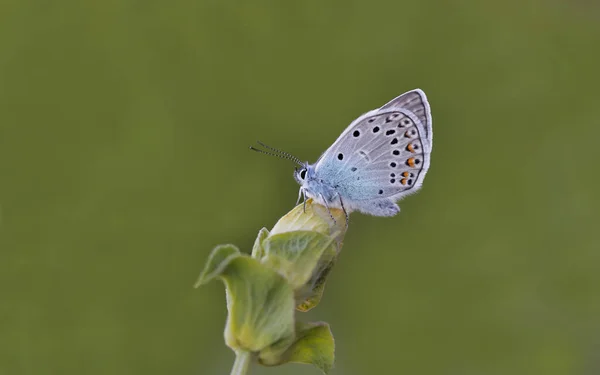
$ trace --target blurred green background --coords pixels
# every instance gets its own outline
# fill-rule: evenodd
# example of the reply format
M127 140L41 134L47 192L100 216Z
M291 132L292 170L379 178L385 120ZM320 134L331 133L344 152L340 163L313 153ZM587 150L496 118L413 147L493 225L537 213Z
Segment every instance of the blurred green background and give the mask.
M301 319L329 321L336 338L336 374L600 374L600 174L600 6L590 1L333 1L137 1L129 0L77 1L5 0L0 3L0 374L228 374L234 355L222 342L226 312L223 286L215 282L197 291L191 288L213 245L233 242L248 252L260 227L271 227L295 202L297 191L290 163L252 153L247 149L257 138L313 162L355 117L412 88L423 88L431 101L435 134L431 168L421 192L401 202L402 213L393 219L354 215L340 260L330 277L322 304ZM319 374L312 366L289 365L277 368L253 368L252 374Z

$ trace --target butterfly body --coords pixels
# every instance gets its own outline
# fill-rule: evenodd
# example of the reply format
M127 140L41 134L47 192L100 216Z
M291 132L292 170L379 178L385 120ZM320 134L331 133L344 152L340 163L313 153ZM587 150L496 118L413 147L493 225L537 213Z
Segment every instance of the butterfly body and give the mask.
M303 163L302 168L296 170L294 177L300 185L300 194L328 207L336 207L344 209L347 213L357 211L376 216L393 216L400 211L397 201L419 189L429 167L432 144L432 124L429 104L423 91L417 89L401 95L380 108L367 112L352 122L328 150L327 149L315 164Z

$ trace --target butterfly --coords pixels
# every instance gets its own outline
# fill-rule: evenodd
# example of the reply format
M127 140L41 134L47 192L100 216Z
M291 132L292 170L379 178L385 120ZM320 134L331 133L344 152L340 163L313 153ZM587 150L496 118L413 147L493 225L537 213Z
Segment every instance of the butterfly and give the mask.
M421 186L429 167L432 147L432 121L429 103L423 90L415 89L399 96L377 109L365 113L352 122L338 138L321 156L314 164L303 162L291 154L258 142L262 146L271 151L266 151L251 147L254 151L289 159L300 165L294 172L294 177L300 185L298 200L312 198L314 202L325 206L328 210L332 207L344 209L347 224L349 212L357 211L374 216L393 216L401 211L396 202L408 195L416 192Z

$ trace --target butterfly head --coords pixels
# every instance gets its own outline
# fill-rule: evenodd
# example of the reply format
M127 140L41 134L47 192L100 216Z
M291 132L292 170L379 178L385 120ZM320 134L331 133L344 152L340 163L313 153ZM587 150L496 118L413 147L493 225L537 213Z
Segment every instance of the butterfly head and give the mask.
M314 167L310 165L307 163L303 163L300 167L296 167L294 173L294 177L297 182L301 185L305 185L308 181L314 178Z

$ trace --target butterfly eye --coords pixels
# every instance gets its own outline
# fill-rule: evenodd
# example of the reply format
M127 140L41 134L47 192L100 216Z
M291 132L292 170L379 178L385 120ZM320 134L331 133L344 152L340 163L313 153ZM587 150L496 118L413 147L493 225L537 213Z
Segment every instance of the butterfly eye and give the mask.
M303 181L305 179L307 171L306 169L302 169L300 172L300 177Z

